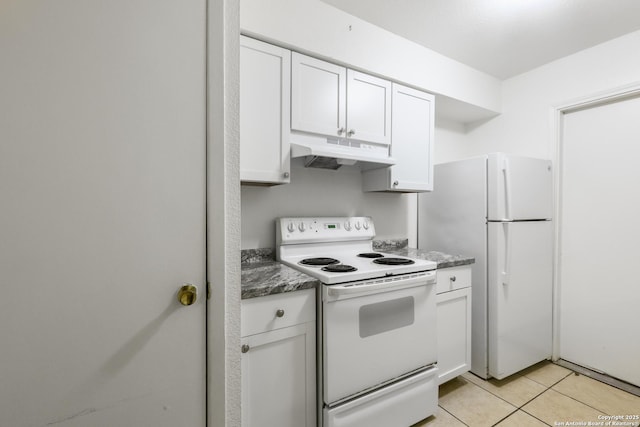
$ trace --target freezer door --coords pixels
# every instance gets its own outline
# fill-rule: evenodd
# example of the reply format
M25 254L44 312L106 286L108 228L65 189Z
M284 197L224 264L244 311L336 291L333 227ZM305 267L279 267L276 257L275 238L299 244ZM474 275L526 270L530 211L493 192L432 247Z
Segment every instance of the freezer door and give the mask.
M488 220L492 221L511 220L552 219L552 176L551 161L545 160L507 155L503 153L491 153L488 158Z
M488 300L489 374L493 377L501 379L536 363L551 357L552 333L552 221L527 221L523 222L488 223Z

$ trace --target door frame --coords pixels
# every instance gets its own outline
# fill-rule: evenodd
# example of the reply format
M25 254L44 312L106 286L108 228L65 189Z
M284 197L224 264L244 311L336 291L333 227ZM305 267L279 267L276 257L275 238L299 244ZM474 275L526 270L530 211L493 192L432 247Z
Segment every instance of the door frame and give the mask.
M552 334L553 338L552 345L552 360L557 361L560 357L560 289L561 285L560 276L561 267L560 257L562 242L562 185L564 137L564 115L584 109L591 108L640 96L640 80L633 83L563 102L551 107L550 113L551 125L551 150L553 164L555 168L554 181L554 220L555 224L554 235L553 274L553 305Z
M240 214L239 141L239 84L240 0L207 0L207 45L206 49L207 65L206 73L207 89L206 112L207 155L206 159L207 181L206 189L207 213L207 427L219 427L241 425L240 294Z

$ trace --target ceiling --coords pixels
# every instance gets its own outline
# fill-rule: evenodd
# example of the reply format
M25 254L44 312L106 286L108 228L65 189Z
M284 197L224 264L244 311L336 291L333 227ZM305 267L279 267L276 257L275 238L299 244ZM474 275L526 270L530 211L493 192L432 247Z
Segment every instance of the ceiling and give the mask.
M506 79L560 58L620 36L640 29L640 0L321 0L346 12L460 62L501 79Z

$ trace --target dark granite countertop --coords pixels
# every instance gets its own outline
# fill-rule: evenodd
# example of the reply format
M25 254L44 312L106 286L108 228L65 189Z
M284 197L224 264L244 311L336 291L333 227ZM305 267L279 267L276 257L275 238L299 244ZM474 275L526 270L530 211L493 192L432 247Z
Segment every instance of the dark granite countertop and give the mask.
M251 249L241 251L241 298L245 299L312 288L319 286L320 281L299 271L282 264L275 260L275 251L271 249ZM406 239L400 240L374 241L374 250L395 255L435 261L438 268L446 268L471 264L475 262L475 258L459 255L453 255L441 252L420 249L408 248Z
M272 249L260 249L256 250L242 250L241 277L241 298L245 299L312 288L317 287L321 282L314 278L278 262L274 258Z

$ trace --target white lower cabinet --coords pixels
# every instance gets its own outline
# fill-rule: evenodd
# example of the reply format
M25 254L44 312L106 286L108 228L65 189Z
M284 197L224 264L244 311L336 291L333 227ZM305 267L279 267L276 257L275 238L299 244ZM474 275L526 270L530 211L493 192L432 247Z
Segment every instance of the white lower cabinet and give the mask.
M315 290L306 290L242 300L242 426L316 427L316 366L315 325Z
M471 364L471 268L466 266L443 269L438 271L438 293L436 298L437 310L437 323L439 384L443 383L470 370Z

